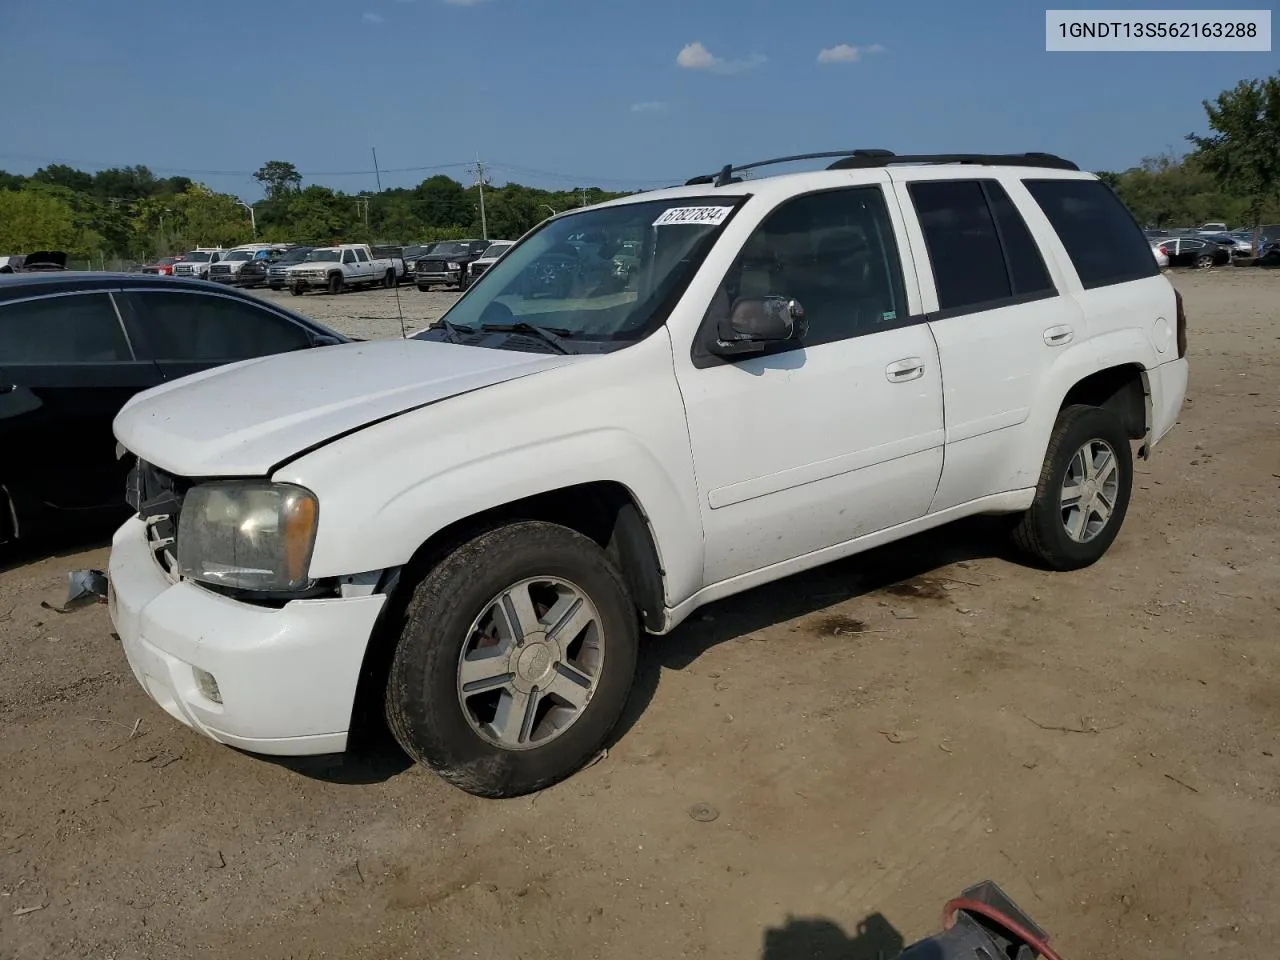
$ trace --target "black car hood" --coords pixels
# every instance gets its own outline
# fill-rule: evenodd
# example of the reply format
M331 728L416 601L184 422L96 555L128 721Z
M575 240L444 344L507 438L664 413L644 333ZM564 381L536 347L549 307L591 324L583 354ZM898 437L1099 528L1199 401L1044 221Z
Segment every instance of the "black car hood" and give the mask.
M62 251L37 251L26 256L23 263L23 270L62 269L66 269L68 255Z

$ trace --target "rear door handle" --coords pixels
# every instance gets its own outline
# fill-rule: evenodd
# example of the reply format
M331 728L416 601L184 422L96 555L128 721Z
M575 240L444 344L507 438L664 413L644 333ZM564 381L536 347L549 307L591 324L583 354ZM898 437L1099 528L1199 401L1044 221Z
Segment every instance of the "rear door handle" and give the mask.
M1074 331L1069 325L1058 325L1049 328L1044 331L1043 338L1045 343L1050 346L1061 346L1070 343L1074 337Z
M896 383L912 381L922 376L924 371L924 362L921 358L912 357L903 359L888 365L885 370L886 378L891 382Z

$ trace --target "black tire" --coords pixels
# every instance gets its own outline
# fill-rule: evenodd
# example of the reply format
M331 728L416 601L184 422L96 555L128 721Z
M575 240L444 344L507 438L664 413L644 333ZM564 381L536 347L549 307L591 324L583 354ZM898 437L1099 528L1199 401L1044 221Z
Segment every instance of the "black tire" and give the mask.
M384 289L391 289L397 286L397 276L394 270L387 270L383 276L382 285Z
M344 288L344 278L342 274L335 272L328 275L327 292L331 295L337 295L342 293Z
M1033 504L1021 518L1013 533L1014 542L1027 555L1051 569L1062 571L1078 569L1091 565L1103 556L1114 541L1123 523L1131 495L1133 475L1131 441L1118 418L1102 408L1084 405L1073 405L1061 410L1051 434ZM1118 470L1117 487L1110 515L1099 532L1084 543L1074 539L1067 533L1061 497L1063 485L1072 460L1080 449L1091 440L1104 441L1114 453Z
M305 292L305 287L301 284L294 284L289 287L292 296L302 296Z
M390 729L405 752L463 790L474 795L493 798L517 796L542 789L570 776L598 753L622 714L635 674L639 632L638 614L621 575L596 543L570 529L550 523L527 521L514 523L485 532L447 554L414 588L388 677L385 712ZM459 661L472 624L496 595L521 580L542 576L556 576L575 584L595 605L604 635L604 656L595 692L572 724L542 746L506 750L479 735L466 716L457 691Z
M429 292L431 288L430 284L417 283L417 289L421 292Z
M1214 256L1203 254L1196 258L1194 264L1197 269L1206 269L1215 265Z

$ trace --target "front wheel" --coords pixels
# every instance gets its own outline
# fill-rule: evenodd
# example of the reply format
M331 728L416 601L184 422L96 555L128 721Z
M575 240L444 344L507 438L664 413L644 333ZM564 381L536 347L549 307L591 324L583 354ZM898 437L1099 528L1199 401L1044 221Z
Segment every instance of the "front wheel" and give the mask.
M302 296L305 291L304 285L300 283L296 283L290 286L290 291L293 296Z
M431 289L431 285L422 283L417 283L417 289L421 292L429 292Z
M1132 456L1130 440L1117 416L1101 408L1074 404L1061 411L1051 435L1032 506L1021 518L1014 532L1015 543L1032 558L1055 570L1079 569L1099 560L1116 538L1126 514L1132 487Z
M1198 269L1206 269L1214 266L1214 258L1209 255L1199 255L1195 261L1195 267Z
M342 274L338 273L329 274L327 288L328 294L335 295L342 293L344 285L344 278Z
M453 551L419 582L410 601L388 679L385 716L403 750L461 789L483 797L511 797L539 790L568 777L598 753L621 715L635 674L639 629L637 614L621 575L599 545L571 529L544 522L518 522L486 532Z

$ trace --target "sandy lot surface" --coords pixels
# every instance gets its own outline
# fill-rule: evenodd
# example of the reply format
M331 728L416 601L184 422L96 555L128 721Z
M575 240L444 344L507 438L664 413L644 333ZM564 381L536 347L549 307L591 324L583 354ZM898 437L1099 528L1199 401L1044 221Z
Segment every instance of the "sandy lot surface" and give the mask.
M670 637L648 641L630 713L604 761L532 799L477 801L389 754L276 763L217 746L170 720L136 687L100 605L61 615L40 605L61 602L67 570L106 565L102 546L63 551L0 571L0 932L0 957L526 958L876 958L935 930L940 905L970 882L994 877L1049 931L1067 958L1273 957L1280 929L1280 657L1273 626L1280 610L1280 369L1280 271L1221 270L1177 277L1191 316L1192 389L1180 426L1140 469L1126 527L1105 561L1079 574L1047 574L1019 565L982 524L955 526L714 605ZM340 326L359 335L399 333L393 298L380 293L284 300L317 315L359 317ZM448 300L408 289L400 297L419 326ZM698 803L715 808L710 823L689 815Z
M322 293L310 293L296 298L286 291L272 291L266 288L249 291L267 300L315 319L346 335L363 339L386 338L400 336L402 317L404 332L411 334L424 328L439 318L460 296L459 292L434 289L423 293L411 285L389 291L377 289L332 296Z

